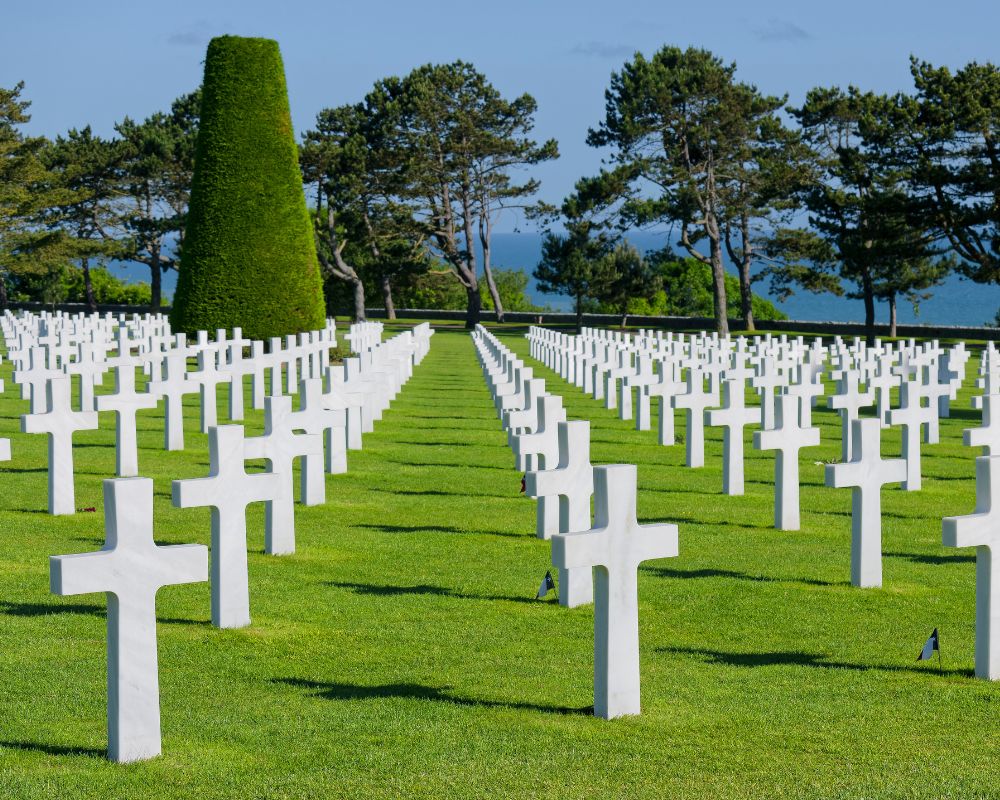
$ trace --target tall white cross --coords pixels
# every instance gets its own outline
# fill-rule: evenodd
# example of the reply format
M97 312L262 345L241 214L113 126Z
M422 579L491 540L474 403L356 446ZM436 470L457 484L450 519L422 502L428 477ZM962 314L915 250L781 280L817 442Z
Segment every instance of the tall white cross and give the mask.
M877 358L877 367L875 373L867 378L867 386L876 393L878 415L882 427L889 426L890 394L892 389L901 385L901 377L892 371L894 356L892 352L887 352Z
M301 469L300 503L310 506L326 503L325 473L340 474L347 472L346 411L327 408L324 402L323 383L321 378L302 379L300 386L300 410L289 414L292 429L320 436L325 440L326 464L322 455L305 454L302 458Z
M525 383L524 390L524 404L522 408L517 410L511 410L504 412L503 426L508 432L508 442L510 443L514 435L533 431L537 422L536 400L546 394L544 378L532 378Z
M811 427L811 409L816 398L823 396L824 388L822 381L814 378L811 367L808 363L799 365L795 368L793 380L786 386L782 390L784 394L799 397L800 426L805 427Z
M852 430L851 425L859 416L860 409L872 405L875 400L873 390L861 392L859 386L861 375L855 370L843 370L837 378L837 392L828 398L828 407L840 411L841 423L841 436L842 452L841 457L844 462L852 461Z
M216 354L214 350L202 350L198 355L198 371L187 373L186 378L188 383L199 387L200 397L200 421L202 433L207 433L209 427L217 424L217 388L219 384L233 382L234 375L218 371L216 363Z
M162 586L205 581L208 576L208 551L202 544L159 546L153 540L153 480L145 478L105 479L104 490L106 542L102 550L91 553L50 557L50 588L57 596L107 592L107 655L109 759L118 762L129 762L156 757L161 751L155 596Z
M19 370L14 377L15 381L23 387L28 387L30 399L30 413L35 414L45 413L48 409L47 402L47 385L50 380L65 376L63 370L50 368L47 363L45 348L41 347L32 347L29 351L29 367L24 370Z
M94 401L94 387L103 383L103 378L108 368L108 363L96 359L93 345L89 343L80 343L78 347L78 360L66 366L66 374L80 375L80 410L85 411L95 410Z
M266 459L270 465L270 471L281 476L275 498L267 501L265 516L265 553L279 555L295 553L293 481L293 460L308 455L323 456L323 442L319 434L294 434L291 420L291 398L286 395L267 398L265 402L265 431L263 436L246 439L244 443L245 459Z
M164 446L167 451L184 450L183 401L183 396L195 392L195 386L186 380L187 360L184 351L172 351L163 359L163 374L161 378L150 381L148 391L156 396L165 398L164 417Z
M786 381L776 366L774 358L766 356L761 361L760 374L751 379L751 386L759 392L762 414L762 424L764 429L772 429L775 424L775 390L785 385Z
M966 446L979 446L983 448L983 455L1000 455L1000 394L987 394L982 396L982 426L975 428L963 430L963 441Z
M687 392L673 395L673 407L686 410L686 466L691 467L704 467L704 413L707 408L717 406L719 402L717 386L711 391L704 391L704 374L698 366L692 363L688 370L687 381Z
M848 463L827 465L825 469L825 484L833 488L853 487L852 498L851 583L859 587L880 587L882 583L881 509L881 487L886 484L902 482L906 476L906 462L902 459L882 459L880 449L881 420L868 418L853 420L852 425L852 460Z
M723 408L704 411L707 426L723 426L723 492L728 495L738 496L744 494L744 439L743 428L747 425L761 425L762 409L757 406L746 407L745 402L745 384L743 378L725 378L723 384Z
M116 466L118 477L132 477L138 475L136 423L137 410L155 408L158 403L158 397L150 393L137 393L135 389L135 367L130 363L115 366L115 392L111 394L101 395L96 398L96 407L99 412L112 411L116 416Z
M557 567L569 569L594 568L595 634L594 707L596 716L607 719L641 713L640 690L637 568L643 561L678 556L678 529L671 524L639 525L636 516L637 470L635 465L614 465L594 468L595 496L595 525L588 531L560 534L553 537L553 562Z
M34 413L21 416L21 432L26 433L48 433L48 469L49 513L54 515L73 514L75 510L75 496L72 439L74 431L98 429L98 412L80 412L72 410L71 399L71 379L67 376L49 379L46 390L48 412Z
M525 475L525 494L540 501L558 498L558 532L564 533L588 530L591 525L591 498L593 494L593 467L590 461L590 421L579 420L557 423L558 459L548 469L528 471ZM559 602L565 607L574 607L592 602L593 598L592 571L588 569L559 569Z
M250 503L270 501L276 498L284 476L270 472L246 474L244 457L244 429L242 425L211 426L208 436L210 465L208 477L172 481L172 502L178 508L210 506L212 510L211 519L211 611L213 624L220 628L240 628L250 624L246 515L246 508Z
M1000 680L1000 570L994 559L1000 547L1000 456L981 456L976 459L976 501L975 512L969 515L943 518L942 535L944 547L976 547L976 566L975 673L977 677L989 680Z
M800 526L799 479L799 449L820 444L820 431L817 427L804 428L800 426L799 403L798 397L783 395L777 398L775 428L754 432L753 439L754 447L761 450L777 450L775 462L775 527L781 530L798 530Z
M658 440L660 445L669 446L675 444L675 425L673 399L674 395L680 392L684 385L677 377L677 367L675 361L668 359L661 359L659 363L659 380L647 386L645 391L651 401L651 397L659 397L659 415Z
M930 424L930 418L932 414L936 417L936 410L921 405L921 396L918 383L913 380L906 380L901 384L899 393L900 407L889 411L889 423L894 426L899 425L903 426L902 455L907 464L906 478L902 487L908 491L916 491L921 488L920 437L922 424Z
M520 470L544 469L552 467L558 460L559 448L557 424L566 419L566 413L562 406L562 398L557 395L545 395L535 399L537 420L534 431L530 433L519 434L512 437L511 444L515 457L515 467ZM559 530L559 513L557 503L544 496L538 498L536 513L536 535L540 538L546 539Z

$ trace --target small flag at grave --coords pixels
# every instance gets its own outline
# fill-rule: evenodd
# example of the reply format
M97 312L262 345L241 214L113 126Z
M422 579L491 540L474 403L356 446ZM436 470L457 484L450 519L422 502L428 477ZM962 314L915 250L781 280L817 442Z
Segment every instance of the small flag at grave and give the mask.
M938 629L935 628L923 647L918 657L918 661L927 660L931 659L937 650L940 662L940 651Z
M548 592L557 589L550 571L547 571L541 583L536 599L541 599L547 596Z

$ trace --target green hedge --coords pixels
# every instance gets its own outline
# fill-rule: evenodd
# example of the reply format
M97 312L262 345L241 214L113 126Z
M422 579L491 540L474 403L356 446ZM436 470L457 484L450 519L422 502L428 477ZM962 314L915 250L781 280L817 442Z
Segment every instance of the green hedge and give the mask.
M275 40L224 36L211 40L206 56L200 122L191 198L171 319L174 329L186 332L241 326L245 335L260 339L322 327L325 317L321 278L310 219L306 208L280 53Z

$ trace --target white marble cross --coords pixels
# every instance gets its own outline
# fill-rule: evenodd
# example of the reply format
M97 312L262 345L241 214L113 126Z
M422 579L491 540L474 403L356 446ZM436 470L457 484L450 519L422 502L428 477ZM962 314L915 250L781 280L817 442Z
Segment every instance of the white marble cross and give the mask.
M163 361L163 375L161 379L153 380L148 384L148 391L156 396L165 398L164 419L164 446L167 451L178 451L184 449L183 396L195 392L195 386L186 380L186 354L182 351L169 352Z
M244 443L244 454L246 459L266 459L270 465L270 471L280 476L277 492L274 498L267 501L265 519L265 552L274 555L294 554L295 544L293 485L293 460L308 455L323 456L323 438L317 434L294 434L291 420L291 398L286 395L268 397L265 401L265 431L263 436L246 439Z
M907 464L907 475L902 487L908 491L918 491L921 487L921 478L920 437L922 425L929 424L931 415L936 416L937 410L921 405L921 397L918 381L908 380L901 384L899 393L900 407L889 411L889 424L903 426L902 455Z
M588 530L591 525L591 498L593 494L593 467L590 461L590 422L581 420L557 423L558 457L548 469L528 471L525 475L525 494L540 500L558 498L558 532L564 533ZM588 568L575 570L559 569L559 602L565 607L574 607L592 602L593 596L592 571Z
M172 502L178 508L211 506L211 611L213 624L220 628L240 628L250 624L246 515L246 507L251 503L276 499L283 476L272 472L248 474L245 470L244 451L244 428L240 424L210 427L208 437L210 465L208 477L172 481Z
M704 411L707 426L723 426L723 492L728 495L738 496L744 494L744 441L743 428L747 425L761 425L762 409L757 406L746 407L745 402L745 386L743 378L725 378L723 384L723 408Z
M822 381L813 377L812 369L809 364L801 364L795 368L793 380L782 390L784 394L799 397L800 423L802 427L811 427L811 414L812 406L816 398L823 396L824 388Z
M852 422L859 418L860 409L872 405L875 400L873 390L861 392L859 386L861 376L859 372L852 370L842 370L837 379L837 392L828 397L828 407L840 411L841 427L842 461L847 462L852 461Z
M32 347L29 351L29 365L28 369L18 371L14 377L16 382L28 390L30 401L30 413L35 414L45 413L48 409L47 402L47 385L49 380L63 377L65 373L60 369L53 369L48 367L45 348L41 347Z
M26 433L48 433L48 471L49 513L55 515L73 514L75 510L75 497L72 438L74 431L98 429L98 412L80 412L72 410L71 399L71 379L67 376L49 379L46 391L46 406L49 410L43 413L34 413L21 416L21 432Z
M593 527L588 531L559 534L553 537L553 562L557 567L567 569L594 568L595 630L594 715L607 719L640 713L639 631L637 569L643 561L678 556L678 529L671 524L639 525L636 518L637 470L635 465L614 465L594 468L595 496L595 517Z
M504 413L503 427L508 430L508 442L512 442L512 436L516 434L531 432L535 429L538 421L537 417L536 400L546 394L544 378L532 378L525 383L524 390L524 396L525 400L523 408L516 410L509 410Z
M775 391L786 384L772 357L764 357L761 362L759 375L751 379L751 386L758 391L760 398L760 404L762 411L762 425L764 429L772 429L775 424Z
M677 365L670 359L661 359L659 363L659 380L647 386L645 392L650 400L654 397L660 397L659 408L658 440L660 445L671 446L675 444L675 427L673 397L682 390L684 384L677 379Z
M300 502L307 506L325 504L325 473L340 474L347 472L346 410L329 409L324 402L323 382L321 378L302 379L300 386L300 410L290 414L291 429L320 436L325 439L326 460L325 465L322 453L318 456L307 453L302 456L301 471Z
M881 425L886 428L889 424L890 394L892 389L901 385L901 377L893 373L892 368L894 356L889 352L881 355L877 358L877 368L873 375L869 375L867 382L868 387L875 392L877 400L877 410Z
M976 501L975 512L969 515L943 518L942 535L944 547L976 547L976 561L975 672L977 677L989 680L1000 680L1000 571L995 563L995 557L1000 548L1000 456L981 456L976 459Z
M881 424L880 419L857 419L852 422L852 460L848 463L834 464L825 466L825 484L833 488L853 487L852 503L851 581L855 587L880 587L882 583L881 509L881 487L886 484L902 482L906 476L906 462L902 459L882 459L880 449Z
M129 363L115 366L115 392L111 394L101 395L96 398L96 407L99 412L112 411L116 416L116 469L119 477L132 477L138 475L136 421L137 410L155 408L158 403L158 397L150 393L136 393L135 388L135 367Z
M199 386L200 398L200 416L201 432L207 434L209 427L217 424L217 385L234 381L234 375L221 372L217 369L215 350L202 350L198 355L198 371L187 373L186 377L187 383Z
M982 396L982 426L975 428L963 430L963 441L966 446L979 446L983 448L983 455L1000 455L1000 394L987 394Z
M687 382L687 391L673 396L673 407L686 410L686 466L691 467L704 467L704 413L707 408L718 406L719 400L717 386L712 390L706 392L704 388L704 373L693 363L688 369Z
M800 530L799 478L799 449L820 444L820 431L817 427L804 428L799 424L799 398L788 395L777 397L775 428L754 432L753 439L754 447L761 450L776 450L775 469L775 527L781 530Z
M198 544L159 546L153 540L153 480L145 478L105 479L104 488L106 542L102 550L91 553L50 557L50 588L57 596L107 592L107 658L109 759L118 762L129 762L156 757L161 751L155 597L162 586L205 581L208 576L208 549Z
M535 400L537 420L534 431L512 436L510 443L515 456L515 467L520 470L527 470L552 468L558 461L559 447L557 424L566 420L566 413L562 406L562 398L557 395L545 395ZM550 498L543 496L538 498L536 513L536 535L540 538L546 539L559 530L559 515L558 504Z
M103 383L103 378L108 368L108 363L96 359L93 345L89 343L81 343L78 347L78 359L66 367L67 374L80 376L80 411L95 411L94 398L94 387Z

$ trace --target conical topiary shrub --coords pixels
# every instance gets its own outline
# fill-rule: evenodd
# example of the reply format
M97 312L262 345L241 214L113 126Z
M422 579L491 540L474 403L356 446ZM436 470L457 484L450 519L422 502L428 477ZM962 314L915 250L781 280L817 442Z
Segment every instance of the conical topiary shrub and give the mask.
M171 321L174 330L188 332L240 326L250 338L265 339L322 327L326 318L322 285L310 218L307 211L289 109L283 67L277 42L266 39L225 36L212 39L207 51L194 176Z

